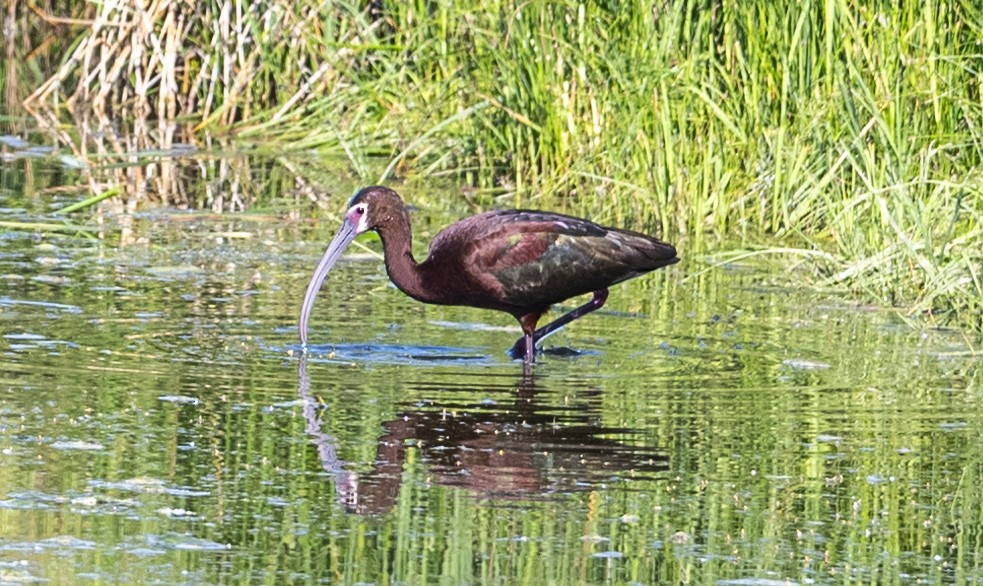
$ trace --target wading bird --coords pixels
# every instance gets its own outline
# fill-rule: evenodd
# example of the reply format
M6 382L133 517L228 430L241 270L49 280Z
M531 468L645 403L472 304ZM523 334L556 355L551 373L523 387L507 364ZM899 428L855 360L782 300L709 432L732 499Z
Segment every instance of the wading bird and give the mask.
M572 321L600 308L606 300L609 286L679 261L673 246L655 238L631 231L604 227L584 219L548 212L522 210L490 211L458 221L436 235L430 245L429 256L420 264L412 257L410 219L403 201L396 192L381 186L362 188L351 200L341 228L327 248L310 281L301 308L299 331L302 345L307 345L309 316L322 282L342 253L358 234L374 229L383 241L385 267L391 281L404 293L421 302L505 311L518 319L524 334L510 349L511 358L523 358L526 364L532 363L537 342ZM551 305L591 292L592 300L537 330L536 323Z

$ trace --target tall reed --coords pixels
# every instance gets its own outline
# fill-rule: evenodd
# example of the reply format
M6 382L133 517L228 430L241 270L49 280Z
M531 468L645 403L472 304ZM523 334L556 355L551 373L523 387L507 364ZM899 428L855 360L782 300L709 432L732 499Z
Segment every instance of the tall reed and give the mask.
M345 154L365 181L375 181L369 159L378 156L390 161L383 179L446 176L476 186L484 204L503 198L514 204L557 207L622 224L689 234L697 247L708 238L742 236L751 244L831 253L810 256L813 278L918 312L943 313L982 327L983 207L980 176L983 80L978 39L983 38L983 11L970 0L900 4L891 2L682 0L669 2L492 1L330 2L269 0L247 4L213 0L190 6L171 0L151 1L141 13L122 0L100 3L95 23L54 78L36 92L32 104L54 103L61 94L73 107L103 112L122 103L129 115L191 119L199 129L228 131L245 140L279 141L284 149L312 149Z

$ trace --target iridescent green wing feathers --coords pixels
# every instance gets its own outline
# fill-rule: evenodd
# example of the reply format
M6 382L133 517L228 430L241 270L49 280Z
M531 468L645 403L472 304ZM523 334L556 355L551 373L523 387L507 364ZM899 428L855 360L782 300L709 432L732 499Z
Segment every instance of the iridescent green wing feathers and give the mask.
M517 306L541 305L546 306L574 296L606 288L610 285L675 262L675 250L671 246L651 237L628 231L605 228L588 221L557 214L519 210L481 214L455 225L457 236L467 232L470 244L469 265L463 268L476 277L500 290L504 301ZM432 245L432 253L439 252L441 243L438 237Z

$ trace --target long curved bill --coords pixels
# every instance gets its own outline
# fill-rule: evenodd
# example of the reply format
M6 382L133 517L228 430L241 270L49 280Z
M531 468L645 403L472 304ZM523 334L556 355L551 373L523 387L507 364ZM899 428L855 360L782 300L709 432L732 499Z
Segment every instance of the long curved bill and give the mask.
M319 290L328 273L347 247L357 235L356 226L346 219L338 232L327 248L318 265L309 283L304 297L300 315L299 332L301 344L306 346L307 342L308 326L309 317Z

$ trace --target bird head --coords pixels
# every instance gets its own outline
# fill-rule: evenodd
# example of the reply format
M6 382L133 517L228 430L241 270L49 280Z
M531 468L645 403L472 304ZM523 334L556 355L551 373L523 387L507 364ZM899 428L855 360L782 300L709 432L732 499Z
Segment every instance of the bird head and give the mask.
M369 230L376 230L384 237L386 226L397 220L408 220L404 202L396 192L388 188L379 186L370 186L362 189L355 194L349 202L345 222L351 224L355 229L356 235Z
M402 218L408 222L404 205L398 194L392 190L382 186L370 186L362 189L355 194L349 202L342 225L323 255L308 285L302 305L299 325L300 341L305 346L307 342L307 327L311 310L320 287L330 270L357 235L370 230L375 230L385 237L385 228L397 218Z

